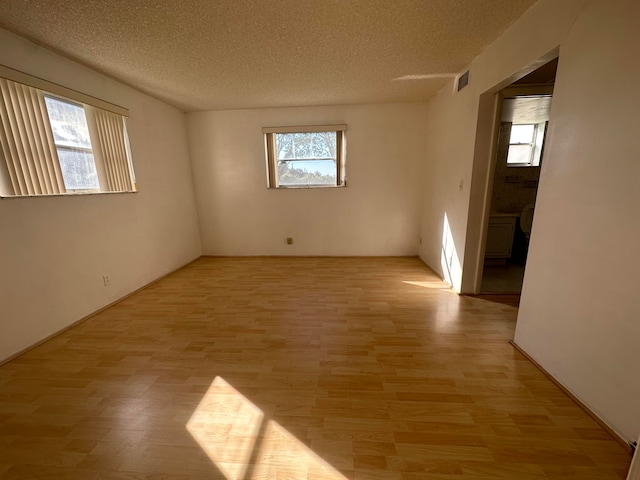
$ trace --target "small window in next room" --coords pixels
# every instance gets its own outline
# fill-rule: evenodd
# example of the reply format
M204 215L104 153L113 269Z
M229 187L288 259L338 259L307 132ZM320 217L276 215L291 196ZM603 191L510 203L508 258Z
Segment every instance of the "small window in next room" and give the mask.
M265 142L269 188L305 188L338 187L346 185L345 164L345 137L346 125L325 125L321 126L283 127L274 127L264 128Z
M536 167L540 165L544 143L544 139L546 127L546 122L534 124L513 124L511 127L507 160L507 166L532 166Z

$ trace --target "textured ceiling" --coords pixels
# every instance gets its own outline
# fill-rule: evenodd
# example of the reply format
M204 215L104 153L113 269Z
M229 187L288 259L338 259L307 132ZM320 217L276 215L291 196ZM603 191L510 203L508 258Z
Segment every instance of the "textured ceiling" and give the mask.
M168 0L1 0L0 5L0 26L34 41L187 111L245 108L422 101L428 99L530 7L536 0Z

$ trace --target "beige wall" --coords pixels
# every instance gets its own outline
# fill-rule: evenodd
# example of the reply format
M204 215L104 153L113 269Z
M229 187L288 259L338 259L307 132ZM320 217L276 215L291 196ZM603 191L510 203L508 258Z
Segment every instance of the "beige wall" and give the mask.
M640 430L640 386L636 371L640 341L640 296L637 279L640 266L640 137L637 133L637 117L640 110L640 67L638 63L640 4L634 0L596 2L582 14L561 46L560 68L552 109L553 126L543 165L523 295L515 340L606 421L629 440L635 440Z
M0 63L126 107L130 109L129 130L133 159L140 192L136 194L115 194L66 197L0 199L0 361L61 329L143 285L199 256L200 250L195 204L188 158L185 116L181 112L4 31L0 30ZM108 288L103 285L102 274L110 275L112 284Z
M489 162L489 155L477 157L474 171L474 153L485 148L493 95L481 95L487 92L494 92L516 79L516 75L559 46L560 58L544 161L542 167L532 237L515 341L626 439L635 439L640 429L639 385L634 376L640 333L640 297L635 288L639 260L640 226L638 220L640 164L638 157L640 146L634 123L640 108L638 85L640 74L637 59L639 5L633 0L554 1L540 0L471 64L471 85L456 96L448 87L429 103L428 160L422 227L423 244L419 254L427 263L446 277L449 272L442 265L442 219L446 212L456 253L446 259L453 264L465 264L464 279L460 268L451 268L453 286L468 292L475 274L473 262L480 250L477 238L483 226L484 199L482 162ZM458 180L472 181L471 190L458 191Z
M418 245L418 228L421 205L420 182L425 140L425 104L392 104L382 105L248 110L193 113L187 115L203 250L204 254L223 255L416 255ZM269 190L266 186L266 173L262 126L348 123L346 169L348 184L347 188ZM294 245L285 245L285 237L294 237Z

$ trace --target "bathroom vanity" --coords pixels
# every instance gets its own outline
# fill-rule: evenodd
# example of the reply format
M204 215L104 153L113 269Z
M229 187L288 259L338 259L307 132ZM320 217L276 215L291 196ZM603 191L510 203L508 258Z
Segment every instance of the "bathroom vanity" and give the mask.
M504 213L491 213L489 220L485 253L485 258L494 259L504 262L511 257L513 243L517 220L519 216L518 214Z

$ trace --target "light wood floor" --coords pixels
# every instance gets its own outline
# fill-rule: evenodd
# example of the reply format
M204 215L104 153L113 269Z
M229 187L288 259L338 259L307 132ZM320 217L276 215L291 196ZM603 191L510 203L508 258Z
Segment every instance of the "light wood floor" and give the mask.
M544 479L603 480L624 478L631 456L508 343L514 333L516 307L495 297L487 299L456 296L416 258L203 258L0 368L0 478L13 479L323 479L484 480L495 479L540 480Z

